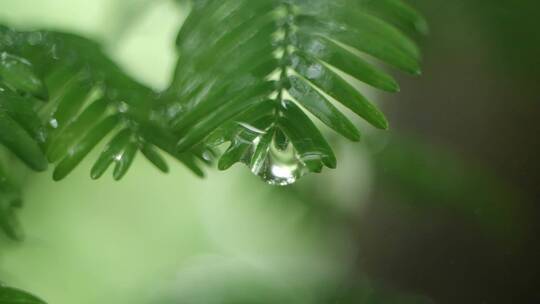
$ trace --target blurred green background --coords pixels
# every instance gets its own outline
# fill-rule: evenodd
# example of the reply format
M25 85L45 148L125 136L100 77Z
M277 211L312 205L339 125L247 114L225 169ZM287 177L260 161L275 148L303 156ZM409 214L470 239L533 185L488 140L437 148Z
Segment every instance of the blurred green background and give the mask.
M11 285L29 290L54 304L81 303L334 303L345 294L356 294L354 303L424 303L425 298L437 303L539 303L535 279L538 275L537 216L540 193L539 136L540 132L538 86L540 82L540 5L537 1L471 0L410 0L429 20L432 34L422 42L425 55L424 74L419 78L401 77L402 93L377 96L393 124L390 132L371 131L362 144L338 143L339 169L306 177L290 188L268 187L240 166L221 174L212 170L205 180L198 179L179 164L169 175L161 175L140 157L124 181L90 181L88 162L62 183L52 183L49 173L26 177L25 195L26 207L19 213L27 235L23 244L0 240L0 278ZM21 29L36 28L57 29L83 34L102 42L111 56L135 78L157 89L166 88L175 60L173 40L188 10L168 0L0 0L0 22Z

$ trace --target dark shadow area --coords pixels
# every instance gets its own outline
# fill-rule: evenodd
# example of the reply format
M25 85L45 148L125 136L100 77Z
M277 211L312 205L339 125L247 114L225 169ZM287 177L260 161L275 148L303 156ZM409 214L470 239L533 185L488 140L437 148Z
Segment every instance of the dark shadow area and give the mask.
M540 100L538 96L540 40L539 36L540 4L536 1L419 1L415 3L429 18L432 33L426 42L424 76L418 79L402 78L403 92L386 103L394 129L419 139L425 147L443 147L461 161L462 167L445 181L451 188L441 186L448 164L443 158L437 166L437 158L416 159L416 164L431 163L432 175L424 173L423 180L392 179L392 168L379 166L378 181L373 202L360 221L359 236L363 248L359 264L375 278L395 287L427 295L439 303L539 303L538 284L538 223L540 188L539 133ZM513 223L499 223L498 231L487 229L478 216L487 210L500 207L501 201L508 209L499 209L503 215L513 219ZM479 181L474 172L482 167L498 182L481 186L471 183L465 191L458 186L466 179ZM512 196L498 196L501 187L511 190ZM438 185L429 196L430 189L429 178ZM408 189L410 195L401 195L409 183L417 187ZM473 217L459 206L471 206ZM491 192L493 196L477 196L480 191ZM389 146L397 154L403 153L398 146ZM427 204L434 208L415 208ZM481 200L485 202L479 207L474 204ZM411 166L410 171L416 171L418 167Z

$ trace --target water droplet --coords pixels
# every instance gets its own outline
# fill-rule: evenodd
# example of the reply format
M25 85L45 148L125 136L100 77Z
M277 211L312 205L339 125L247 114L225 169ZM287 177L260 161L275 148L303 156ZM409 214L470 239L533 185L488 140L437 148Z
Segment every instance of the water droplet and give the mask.
M41 128L37 133L36 136L38 141L42 143L45 143L47 139L47 134L45 130Z
M178 103L175 103L167 107L166 112L167 117L170 119L172 119L180 115L180 113L182 113L184 109L184 107L182 104Z
M267 183L272 185L283 186L290 185L294 183L308 171L304 163L299 159L293 146L290 143L285 149L281 149L276 144L275 140L273 140L264 159L251 168L252 172L262 178Z
M309 40L308 43L307 47L308 49L308 53L313 54L317 56L321 56L326 51L326 47L322 44L320 40L314 39L316 40Z
M310 65L307 70L307 78L311 79L315 79L320 77L322 73L322 66L319 64L312 64L314 65Z
M118 111L121 113L127 113L129 109L129 105L125 102L122 101L118 103Z
M201 155L204 160L208 162L212 162L214 158L214 154L210 151L209 150L205 150L202 154L203 155Z
M58 124L59 125L57 120L54 118L53 118L49 121L49 125L53 128L55 129L58 128Z
M114 155L113 159L115 159L113 160L117 162L121 161L123 157L123 153L119 153L115 155Z

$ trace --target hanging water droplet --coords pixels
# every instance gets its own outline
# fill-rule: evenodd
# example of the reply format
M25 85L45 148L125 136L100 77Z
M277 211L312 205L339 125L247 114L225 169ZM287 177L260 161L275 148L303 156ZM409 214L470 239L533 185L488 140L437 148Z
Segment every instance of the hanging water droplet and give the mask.
M275 139L273 139L268 148L265 158L252 167L252 172L262 178L267 184L282 186L290 185L294 183L307 172L304 162L300 161L293 146L289 143L285 148L277 146ZM259 137L256 141L260 141Z

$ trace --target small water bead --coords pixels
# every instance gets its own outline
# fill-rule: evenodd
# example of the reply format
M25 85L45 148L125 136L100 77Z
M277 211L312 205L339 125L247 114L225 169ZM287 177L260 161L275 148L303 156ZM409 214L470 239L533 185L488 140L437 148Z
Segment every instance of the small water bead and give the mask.
M173 103L172 105L168 106L166 110L166 114L168 119L173 119L178 116L183 112L184 112L184 107L182 104L178 103Z
M124 154L123 153L119 153L115 155L114 154L113 159L114 161L118 162L122 160Z
M53 128L55 129L58 128L59 125L57 120L54 118L53 118L49 121L49 125Z
M202 157L204 161L208 162L212 162L215 158L215 156L213 152L209 150L204 150L201 156Z
M120 101L118 104L118 108L117 106L119 112L122 113L127 113L129 109L129 105L125 102L124 101Z
M43 129L41 129L37 132L36 137L36 138L39 142L44 143L46 142L47 138L47 134L45 130Z
M306 76L310 79L315 79L321 77L321 76L323 72L323 67L319 64L311 64L307 69L307 74Z
M313 39L308 41L307 49L309 54L312 54L318 57L320 57L325 54L326 50L326 46L325 45L321 43L321 41L317 39Z

